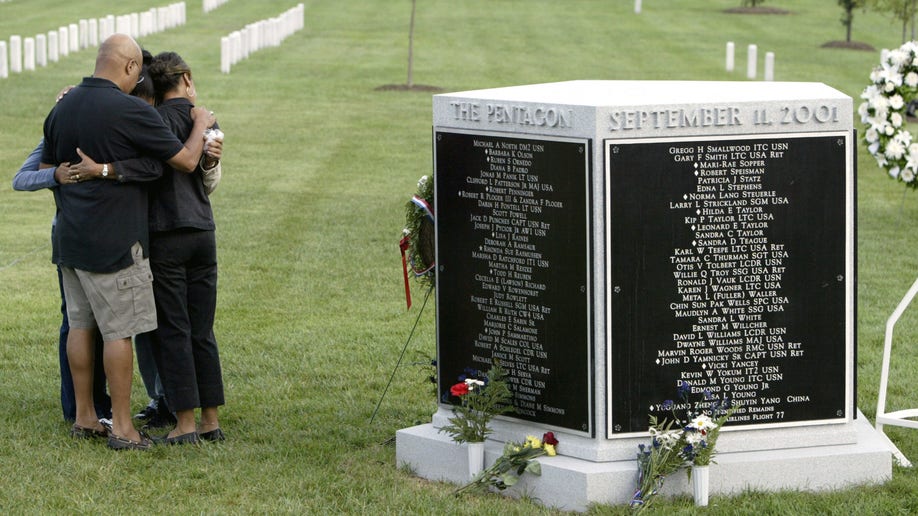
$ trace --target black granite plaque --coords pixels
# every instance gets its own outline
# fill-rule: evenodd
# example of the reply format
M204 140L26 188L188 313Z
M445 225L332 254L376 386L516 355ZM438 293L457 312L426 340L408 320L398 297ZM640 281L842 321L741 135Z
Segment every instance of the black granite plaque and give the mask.
M450 402L449 389L467 367L486 371L495 359L508 371L515 409L513 417L582 432L591 432L592 357L590 251L590 189L591 174L589 142L582 140L540 139L454 132L435 132L435 165L437 240L437 315L439 387L442 402Z
M846 216L847 146L845 135L786 135L751 138L704 138L682 141L607 141L609 293L610 435L647 431L648 414L669 415L658 408L664 400L675 399L679 382L689 382L698 400L706 388L717 398L729 397L742 405L730 422L731 426L839 420L847 416L846 379L853 379L853 363L847 361L846 321L853 320L846 298L853 284L846 268L846 252L854 250Z

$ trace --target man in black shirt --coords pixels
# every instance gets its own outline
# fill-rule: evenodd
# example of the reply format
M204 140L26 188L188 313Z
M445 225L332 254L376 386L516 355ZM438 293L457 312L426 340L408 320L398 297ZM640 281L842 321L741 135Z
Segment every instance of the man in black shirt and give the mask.
M77 183L54 191L59 212L53 245L53 261L61 267L71 327L67 345L77 403L76 421L70 434L79 437L105 435L93 412L92 385L92 331L98 326L104 338L104 360L112 401L112 429L108 439L109 446L116 449L146 449L150 444L133 428L130 406L130 394L133 369L132 336L156 328L156 318L151 289L152 278L147 257L148 237L148 196L145 184L103 180L82 182L76 177ZM153 108L141 100L128 95L140 78L142 51L133 39L123 34L114 34L100 46L94 73L62 99L49 114L44 125L45 146L41 160L41 168L79 161L77 147L103 164L102 177L108 180L107 163L145 155L168 162L173 168L190 172L198 165L203 148L203 132L214 120L204 108L196 108L194 128L185 145L173 135Z

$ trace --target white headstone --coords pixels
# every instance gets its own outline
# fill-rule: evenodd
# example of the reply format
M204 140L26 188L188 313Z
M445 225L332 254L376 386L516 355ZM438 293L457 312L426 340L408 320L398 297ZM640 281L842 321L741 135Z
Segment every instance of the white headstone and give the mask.
M68 27L61 26L58 30L58 38L59 50L60 56L64 57L69 55L70 46L69 45L69 31Z
M23 40L23 66L24 70L35 70L35 39L31 37L28 37Z
M640 14L641 12L641 0L635 0L634 11L636 14Z
M84 49L89 46L88 33L89 27L88 20L84 19L80 19L78 22L79 28L79 45L80 49Z
M80 36L78 25L75 23L71 23L68 28L69 34L69 52L78 52L80 48L79 40Z
M143 37L149 34L149 25L147 17L145 12L140 12L142 13L138 13L138 37Z
M7 45L6 41L0 41L0 78L7 78L9 73L8 68Z
M725 65L726 71L730 72L734 71L735 65L735 47L734 42L731 41L726 43L726 63Z
M112 32L109 26L109 22L107 18L98 18L98 44L101 44Z
M116 17L113 15L109 15L102 19L100 19L100 29L99 38L100 44L113 34L115 33L116 21ZM102 23L104 19L104 23Z
M14 35L10 36L9 49L9 69L11 73L22 73L22 38L18 35Z
M48 32L47 37L48 35L47 45L48 43L48 60L51 62L57 62L59 59L59 51L58 32L53 30Z
M45 34L38 34L35 36L36 48L36 65L43 67L47 66L47 39Z
M131 31L130 16L126 15L121 15L116 18L115 32L124 34L131 35Z
M88 20L88 29L87 40L88 46L93 47L98 46L99 42L99 27L97 18L93 18Z
M169 11L167 7L161 7L157 9L157 16L158 20L157 24L160 30L160 31L165 30L171 27L169 20Z
M239 31L234 31L230 36L232 43L232 63L235 64L243 59L243 46L242 33Z
M752 79L756 78L757 62L757 46L754 44L749 44L747 51L747 78Z
M159 25L158 12L156 8L151 8L147 13L149 14L151 22L150 25L151 29L150 34L156 33L162 30L162 27Z
M773 52L768 52L765 54L764 73L764 81L774 81L774 60L775 56Z
M140 36L139 17L139 13L132 13L129 15L131 35L136 38Z
M221 72L225 74L230 73L231 67L231 42L229 37L221 37Z

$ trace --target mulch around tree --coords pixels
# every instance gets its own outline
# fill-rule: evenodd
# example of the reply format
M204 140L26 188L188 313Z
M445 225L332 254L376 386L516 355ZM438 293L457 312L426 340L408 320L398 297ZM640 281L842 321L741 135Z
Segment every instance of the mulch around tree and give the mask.
M408 91L431 92L440 92L445 91L441 88L436 86L416 84L412 85L404 84L387 84L375 88L374 91Z
M854 50L865 51L875 51L875 48L866 43L854 41L830 41L821 45L822 48L837 48Z
M780 8L756 6L757 7L740 7L725 9L723 12L731 14L764 14L783 15L790 14L790 11Z

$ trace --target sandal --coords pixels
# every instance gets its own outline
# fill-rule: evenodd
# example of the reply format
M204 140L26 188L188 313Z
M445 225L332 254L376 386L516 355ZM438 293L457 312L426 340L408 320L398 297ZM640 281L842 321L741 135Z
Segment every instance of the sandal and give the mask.
M151 440L148 437L141 433L141 437L140 441L135 441L122 437L111 434L108 437L108 448L115 450L135 450L144 451L149 450L152 444Z
M73 424L70 430L70 437L76 439L84 439L109 438L109 431L103 426L102 430L81 426L77 424Z

